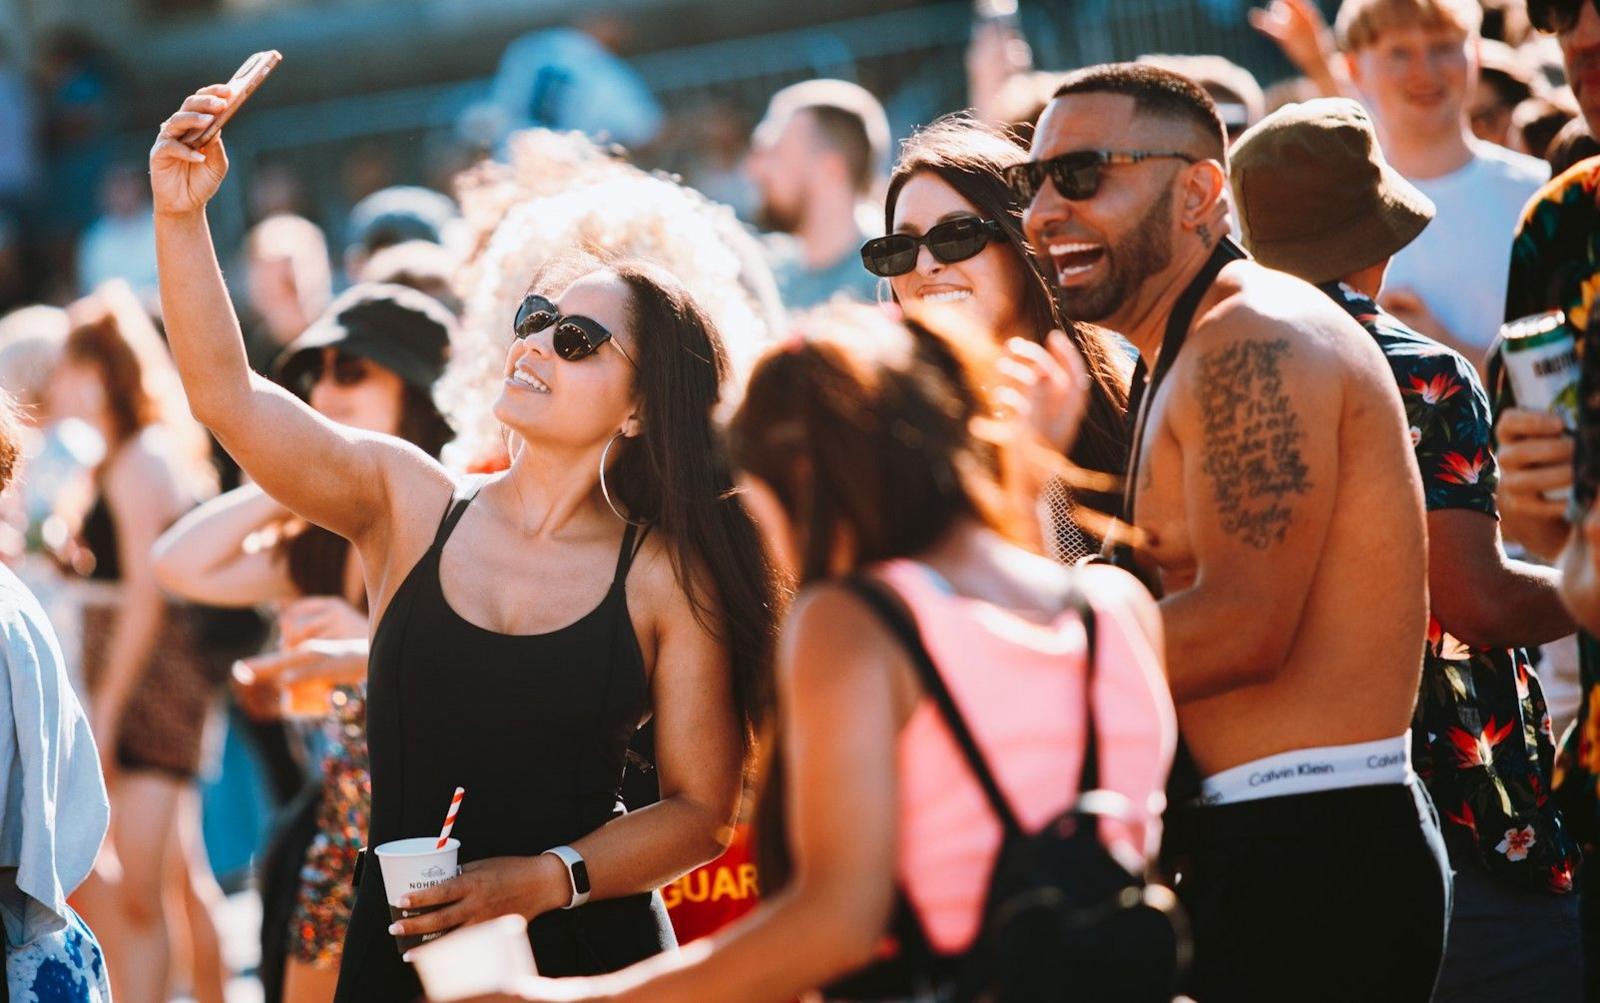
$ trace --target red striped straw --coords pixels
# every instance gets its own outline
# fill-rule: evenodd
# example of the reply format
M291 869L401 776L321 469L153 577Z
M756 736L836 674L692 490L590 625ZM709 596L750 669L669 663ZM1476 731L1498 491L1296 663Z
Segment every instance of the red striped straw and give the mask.
M458 786L454 791L435 849L444 849L456 819L462 801L464 797L464 788Z

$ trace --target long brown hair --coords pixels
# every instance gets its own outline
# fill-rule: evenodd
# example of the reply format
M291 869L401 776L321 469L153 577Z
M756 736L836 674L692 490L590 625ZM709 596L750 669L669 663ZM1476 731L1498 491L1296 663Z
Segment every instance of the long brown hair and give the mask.
M616 275L629 290L628 315L642 433L616 442L606 476L608 490L630 519L651 524L667 546L678 585L689 599L699 624L727 648L733 674L734 694L748 748L771 706L770 658L776 631L776 607L781 591L780 577L768 561L758 530L738 494L712 419L730 375L727 353L713 322L674 276L652 263L589 249L547 263L534 280L534 289L552 296L583 275L600 269Z
M168 349L145 310L127 283L115 280L68 307L69 332L62 349L63 359L93 369L100 379L111 426L112 441L107 443L106 460L121 446L146 429L160 424L168 432L186 489L199 496L215 488L215 471L211 465L208 436L190 413Z
M1003 132L960 112L936 119L904 141L888 185L885 203L885 232L892 232L898 195L913 176L925 172L937 175L973 206L981 217L999 222L1004 240L1026 271L1021 315L1031 338L1041 342L1052 328L1062 330L1083 354L1091 379L1090 398L1081 431L1068 456L1080 467L1121 477L1129 459L1129 434L1125 424L1131 368L1130 359L1105 329L1071 321L1062 314L1054 291L1022 229L1022 211L1001 173L1006 167L1026 160L1027 152ZM1086 499L1093 507L1114 511L1114 501L1092 494Z
M849 541L852 568L923 553L964 517L1016 538L1016 504L1001 483L1001 473L1010 463L1007 444L980 438L975 431L989 407L967 346L909 323L903 325L871 307L835 306L802 316L798 334L768 350L755 367L745 396L728 429L729 454L736 467L770 487L785 510L801 548L800 585L836 576L836 543ZM784 817L785 780L781 764L781 737L775 725L762 738L765 773L756 812L756 846L764 892L787 881L789 866Z

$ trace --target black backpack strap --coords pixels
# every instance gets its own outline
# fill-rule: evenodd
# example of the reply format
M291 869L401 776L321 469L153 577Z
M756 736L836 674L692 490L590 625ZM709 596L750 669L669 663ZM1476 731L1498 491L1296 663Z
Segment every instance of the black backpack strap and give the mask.
M879 619L901 642L929 696L933 699L947 727L983 790L1008 837L1021 837L1025 834L988 767L971 732L943 681L926 648L917 625L899 598L886 585L858 574L845 580L845 584L872 609Z
M1084 750L1077 791L1079 796L1099 788L1097 717L1095 711L1094 686L1097 664L1097 617L1093 607L1079 586L1075 575L1068 597L1068 605L1076 611L1085 633L1084 702L1085 727Z

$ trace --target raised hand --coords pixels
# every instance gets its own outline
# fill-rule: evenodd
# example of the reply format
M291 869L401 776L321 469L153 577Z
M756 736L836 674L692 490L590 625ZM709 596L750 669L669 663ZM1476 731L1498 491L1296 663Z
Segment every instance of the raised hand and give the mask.
M1495 495L1506 537L1522 544L1530 553L1548 560L1555 557L1566 542L1570 527L1566 520L1567 500L1547 498L1546 493L1571 487L1574 441L1559 417L1543 411L1515 408L1504 411L1496 428L1499 444L1496 455L1501 475Z
M1082 357L1070 340L1060 331L1051 331L1043 346L1021 339L1011 339L1006 346L1006 353L997 364L1002 381L995 398L1054 449L1064 453L1070 449L1087 405L1088 373Z
M1329 27L1320 10L1308 0L1274 0L1268 7L1249 11L1249 21L1254 28L1274 41L1297 68L1306 73L1322 58L1327 50Z
M205 87L188 97L178 111L163 123L150 153L150 170L154 210L157 215L186 215L200 212L219 189L228 169L228 162L220 135L201 150L194 150L181 142L181 137L210 124L216 115L224 110L232 93L228 85L216 84Z
M1249 11L1249 21L1254 28L1275 42L1292 64L1303 74L1316 83L1326 96L1337 96L1345 87L1333 54L1335 50L1331 30L1325 17L1312 0L1273 0L1267 7Z

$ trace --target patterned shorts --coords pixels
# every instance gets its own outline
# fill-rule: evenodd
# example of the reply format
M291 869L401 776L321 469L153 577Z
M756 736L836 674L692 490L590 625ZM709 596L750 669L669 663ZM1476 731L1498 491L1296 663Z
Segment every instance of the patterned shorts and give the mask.
M191 609L171 603L168 607L155 647L143 674L132 689L119 726L117 761L126 770L154 770L187 780L199 775L203 759L205 727L228 672L226 663L212 664L203 656L196 633ZM85 676L92 697L101 681L118 615L116 607L91 605L83 609L83 656Z
M327 721L328 749L323 762L323 795L317 818L317 828L300 873L300 888L291 922L290 951L295 960L321 968L337 967L354 899L352 877L358 851L364 844L370 816L371 786L364 720L365 704L363 688L339 687L333 694L334 712Z

